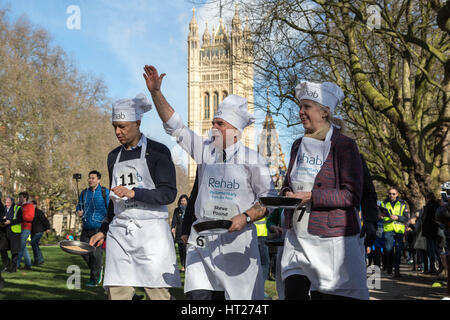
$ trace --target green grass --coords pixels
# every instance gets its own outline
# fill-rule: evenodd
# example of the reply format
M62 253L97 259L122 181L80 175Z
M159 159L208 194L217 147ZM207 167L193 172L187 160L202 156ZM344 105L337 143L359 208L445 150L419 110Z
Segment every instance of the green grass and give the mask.
M89 270L81 256L72 255L64 252L57 246L40 246L45 260L43 265L37 266L33 266L31 270L19 270L15 273L2 272L2 275L6 282L5 286L0 292L0 300L21 300L34 299L67 300L107 300L107 294L102 286L92 288L85 285L89 279ZM69 289L66 282L73 273L67 273L67 268L72 265L79 266L81 273L81 285L80 289ZM275 299L277 295L274 281L266 281L266 292ZM169 292L178 300L185 299L183 288L171 288ZM143 289L137 288L137 294L144 294ZM181 276L182 284L184 284L184 274L182 271ZM28 250L32 257L31 249Z

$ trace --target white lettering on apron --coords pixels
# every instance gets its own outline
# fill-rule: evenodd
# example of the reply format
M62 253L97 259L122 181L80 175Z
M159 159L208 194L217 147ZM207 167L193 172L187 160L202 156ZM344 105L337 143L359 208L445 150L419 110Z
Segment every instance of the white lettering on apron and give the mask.
M366 273L363 241L358 236L322 238L318 236L309 234L308 229L309 217L311 213L311 203L294 212L292 229L287 231L281 265L283 279L295 274L306 275L311 282L311 291L317 290L321 292L346 296L362 299L368 299L368 293L366 281ZM328 133L325 141L304 137L301 143L295 164L291 174L293 192L304 191L312 191L315 179L322 166L325 162L330 150L332 129Z
M185 292L201 289L226 291L226 299L263 299L264 283L261 270L256 231L255 225L248 225L240 232L208 233L202 230L202 236L198 234L192 226L188 242L186 267ZM213 164L203 164L199 166L199 191L196 203L196 215L198 219L194 224L205 221L216 220L228 220L248 209L255 203L256 197L249 182L249 175L244 165L215 163Z

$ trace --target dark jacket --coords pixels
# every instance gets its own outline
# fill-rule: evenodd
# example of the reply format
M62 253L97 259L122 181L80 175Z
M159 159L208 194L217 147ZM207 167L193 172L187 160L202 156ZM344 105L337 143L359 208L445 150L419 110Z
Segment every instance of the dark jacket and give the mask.
M358 213L356 208L360 206L362 196L363 184L363 169L360 154L357 146L354 140L342 134L338 130L334 130L331 139L331 145L329 154L321 169L316 177L312 191L312 197L311 212L308 225L308 232L311 234L326 237L348 236L360 233L360 226L357 218ZM291 156L289 165L285 180L282 187L281 196L287 191L292 189L290 177L302 138L298 138L293 144L291 151ZM290 227L292 220L292 210L285 210L286 220Z
M438 232L439 226L437 222L435 221L436 217L436 210L440 207L440 203L436 200L432 200L427 203L423 209L424 211L424 219L422 227L422 235L425 237L430 238L434 238L438 237Z
M21 224L22 224L22 211L21 207L18 209L17 214L15 219L13 219L14 215L14 210L15 204L11 204L13 205L9 208L9 211L5 206L5 214L6 220L10 220L12 224L8 225L9 229L12 225Z
M362 163L363 167L363 187L361 203L361 209L362 219L364 224L371 223L376 227L378 222L378 216L377 195L372 179L371 175L364 158L361 156Z
M195 180L188 202L185 212L184 218L182 224L182 235L190 235L191 229L192 224L196 221L195 212L195 202L197 198L198 192L198 168L196 171L196 175Z
M180 207L176 207L178 208L175 208L172 219L171 227L175 229L175 239L176 241L180 241L181 240L182 230L182 226L184 215L183 211Z
M49 221L45 215L44 212L37 208L36 207L35 213L35 217L32 223L31 235L32 234L43 232L50 229L50 225Z
M144 202L151 205L166 205L172 203L175 199L177 194L176 183L176 173L169 149L162 144L154 141L147 138L147 147L145 156L151 177L155 185L154 189L133 188L135 195L134 200ZM125 150L123 146L119 146L108 154L107 162L110 182L112 182L112 175L115 162L120 151L122 149L121 157L119 162L140 158L141 150L140 146L131 150ZM99 230L106 235L110 223L114 217L114 203L110 200L108 208L108 212Z

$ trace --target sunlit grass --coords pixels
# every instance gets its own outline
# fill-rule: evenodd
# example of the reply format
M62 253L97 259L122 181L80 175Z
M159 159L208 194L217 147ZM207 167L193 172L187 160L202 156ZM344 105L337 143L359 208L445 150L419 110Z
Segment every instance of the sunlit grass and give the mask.
M46 247L41 247L45 261L43 265L37 266L33 266L31 270L19 270L15 273L2 272L2 275L6 282L5 286L0 292L0 300L19 299L39 299L62 300L103 300L108 299L105 290L101 286L92 288L85 285L89 279L89 270L81 256L70 255L64 252L57 246L50 246ZM67 282L72 273L67 273L67 268L72 265L79 266L81 273L81 285L79 289L69 289ZM265 285L267 294L272 297L276 297L275 281L266 281ZM169 291L178 300L185 299L183 288L174 288ZM138 288L136 293L144 295L143 289ZM182 284L184 284L184 272L181 272L181 276ZM29 252L31 255L31 250L29 247Z

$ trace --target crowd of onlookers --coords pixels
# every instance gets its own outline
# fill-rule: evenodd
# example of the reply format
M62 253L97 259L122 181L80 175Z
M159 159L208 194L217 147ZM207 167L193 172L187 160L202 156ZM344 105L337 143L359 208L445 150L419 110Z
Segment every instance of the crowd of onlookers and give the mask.
M44 263L44 258L40 249L39 244L42 236L50 231L50 223L43 211L38 208L36 200L30 200L28 192L20 192L17 203L12 196L6 196L3 203L0 199L0 237L1 271L10 272L16 272L18 269L31 270L32 264L39 265ZM27 249L27 240L31 245L33 256L33 264L30 255ZM23 259L24 265L20 266Z
M392 273L392 266L398 268L401 259L411 266L411 271L415 271L427 274L436 275L438 280L444 280L448 279L448 271L447 267L448 259L449 233L449 222L448 218L450 210L448 201L444 201L444 197L438 199L433 193L429 193L426 197L426 203L424 207L412 214L407 220L403 229L397 230L393 244L388 245L389 237L386 237L385 227L386 223L386 217L380 217L378 223L377 236L374 245L368 249L368 265L376 265L380 267L389 274ZM393 245L394 259L389 250ZM393 192L398 194L395 189L391 189L389 193ZM391 200L387 199L381 205L385 204ZM394 276L401 277L398 271ZM397 201L403 201L398 198Z

